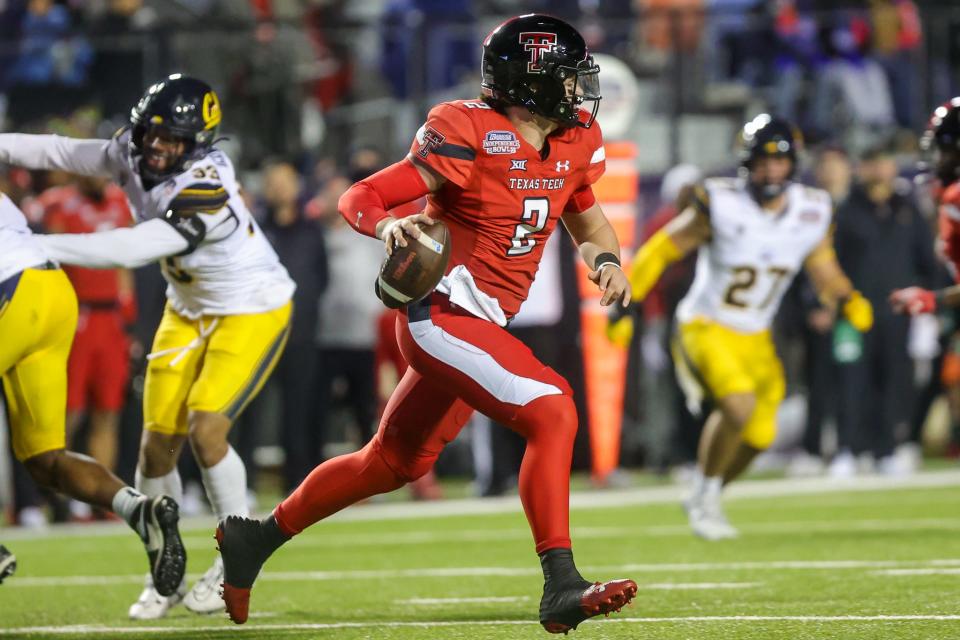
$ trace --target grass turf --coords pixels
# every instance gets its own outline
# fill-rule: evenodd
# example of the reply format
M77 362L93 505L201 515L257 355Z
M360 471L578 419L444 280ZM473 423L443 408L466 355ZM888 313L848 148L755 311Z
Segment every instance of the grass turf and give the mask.
M571 514L577 562L588 579L633 577L642 587L634 605L605 621L584 623L574 635L582 638L729 639L956 639L960 634L960 495L955 487L734 499L728 502L728 514L743 534L738 540L710 544L691 537L677 504L578 509ZM59 532L6 542L21 562L18 573L0 588L0 640L7 637L52 638L224 638L229 633L246 638L522 639L547 637L536 621L542 579L524 518L517 512L491 515L465 515L398 520L332 521L313 527L274 555L253 592L250 622L238 628L221 615L199 617L178 606L162 621L136 622L126 619L126 609L139 593L145 562L138 540L122 526L98 535ZM215 551L211 525L185 531L193 577L207 569Z

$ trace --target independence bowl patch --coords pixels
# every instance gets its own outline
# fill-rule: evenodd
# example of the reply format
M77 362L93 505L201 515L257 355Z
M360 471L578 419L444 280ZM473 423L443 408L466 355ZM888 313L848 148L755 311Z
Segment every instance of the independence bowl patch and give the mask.
M513 132L498 130L486 132L482 145L486 153L491 154L512 154L517 152L520 147L520 142Z

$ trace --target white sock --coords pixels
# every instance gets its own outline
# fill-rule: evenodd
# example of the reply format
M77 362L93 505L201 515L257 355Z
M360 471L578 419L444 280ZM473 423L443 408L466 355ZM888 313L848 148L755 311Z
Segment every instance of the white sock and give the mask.
M705 478L703 473L699 466L694 469L691 486L691 498L694 500L698 500L702 499L704 492L704 488Z
M206 469L200 468L204 487L211 506L217 518L222 519L229 515L238 515L246 518L249 514L246 491L247 487L246 471L242 460L233 448L229 447L227 454L221 461Z
M135 521L134 515L138 507L145 501L145 496L131 487L125 486L118 491L114 496L112 500L112 509L114 513L121 517L142 536L143 532L138 529L139 523Z
M183 497L183 492L181 479L178 471L176 467L166 475L158 477L147 477L142 474L138 465L135 474L135 486L142 494L152 497L160 495L166 495L174 499L178 505L182 503Z
M703 484L703 496L706 500L715 501L719 500L723 485L723 480L721 476L717 476L713 477L705 477Z

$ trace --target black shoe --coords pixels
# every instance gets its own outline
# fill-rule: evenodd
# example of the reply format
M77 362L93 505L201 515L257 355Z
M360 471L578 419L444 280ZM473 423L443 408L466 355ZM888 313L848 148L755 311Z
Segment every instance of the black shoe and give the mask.
M248 619L250 592L251 588L264 563L279 546L288 539L280 532L272 516L263 521L237 516L229 516L218 524L216 536L224 567L224 580L222 594L230 619L237 624L242 624Z
M6 578L13 575L17 566L16 558L7 548L0 544L0 584Z
M171 497L162 495L152 498L146 498L140 508L140 513L134 516L147 552L153 583L158 593L163 596L170 596L175 593L183 581L186 563L186 552L178 530L179 513L177 504Z
M606 615L619 610L630 602L637 593L637 585L633 580L621 579L603 583L597 582L593 584L584 581L580 584L556 590L545 589L540 606L540 621L546 631L553 633L567 633L588 618L603 614Z

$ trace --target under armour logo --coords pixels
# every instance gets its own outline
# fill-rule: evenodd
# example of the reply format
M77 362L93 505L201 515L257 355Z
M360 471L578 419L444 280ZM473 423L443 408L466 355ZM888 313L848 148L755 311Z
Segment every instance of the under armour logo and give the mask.
M357 213L356 228L360 230L361 220L363 216L364 215L362 211L358 211Z
M512 158L511 162L510 171L516 170L523 171L527 171L527 159L517 160Z
M569 165L570 163L568 159L563 161L557 161L555 171L559 172L564 171L569 171Z

